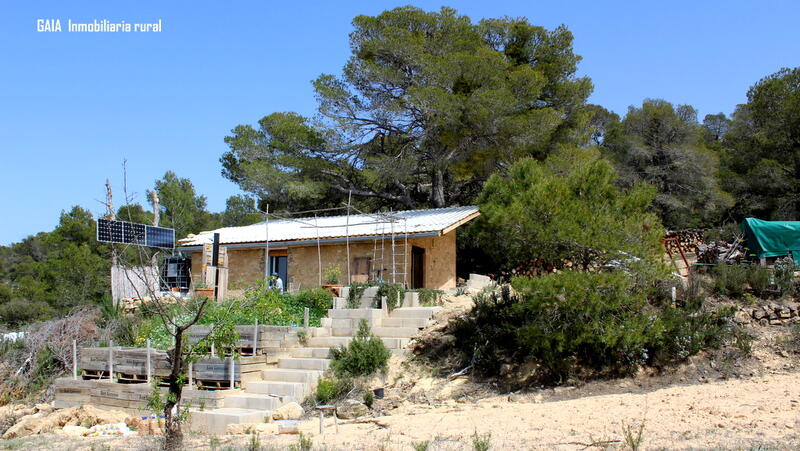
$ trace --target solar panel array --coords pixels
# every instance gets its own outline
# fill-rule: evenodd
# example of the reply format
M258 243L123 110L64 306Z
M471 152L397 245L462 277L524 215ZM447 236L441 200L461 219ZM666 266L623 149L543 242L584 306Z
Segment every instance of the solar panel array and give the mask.
M99 219L97 226L97 240L103 242L140 245L143 246L163 248L174 248L175 242L175 229L151 226L143 224L122 221L103 219Z

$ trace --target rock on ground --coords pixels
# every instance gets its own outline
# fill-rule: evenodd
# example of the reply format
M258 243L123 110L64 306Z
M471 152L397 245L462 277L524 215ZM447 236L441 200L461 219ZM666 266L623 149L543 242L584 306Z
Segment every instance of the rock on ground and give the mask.
M359 417L369 415L369 409L362 402L352 399L348 399L341 402L337 407L337 417L343 419L354 419Z
M256 433L260 434L269 435L277 434L278 430L278 425L274 423L244 423L242 424L228 424L226 433L236 435Z
M273 412L272 418L275 420L296 420L300 419L303 415L304 411L302 407L296 402L291 402L282 406Z
M90 427L98 424L119 423L124 422L129 415L125 412L101 409L90 405L83 405L64 409L57 410L50 412L43 410L20 418L15 425L11 427L3 434L2 439L8 439L29 436L60 429L67 425Z

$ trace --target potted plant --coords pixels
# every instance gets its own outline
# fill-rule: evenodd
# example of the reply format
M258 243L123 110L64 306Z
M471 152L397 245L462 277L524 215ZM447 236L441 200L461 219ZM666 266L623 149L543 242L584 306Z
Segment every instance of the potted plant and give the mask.
M323 274L323 283L322 288L323 288L329 291L335 296L339 296L340 289L343 285L342 286L340 282L341 276L341 268L337 265L332 266L328 266L325 270Z
M214 293L214 289L212 288L207 287L205 283L199 283L194 286L194 292L196 296L198 296L213 297Z

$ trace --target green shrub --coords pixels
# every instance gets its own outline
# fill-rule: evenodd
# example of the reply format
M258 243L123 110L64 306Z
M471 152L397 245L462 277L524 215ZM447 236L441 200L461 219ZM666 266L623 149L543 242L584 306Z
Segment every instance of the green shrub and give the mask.
M748 270L745 266L736 264L732 265L720 264L712 268L710 272L713 280L712 285L712 292L737 298L742 296L745 291L745 287L748 283Z
M381 300L386 297L387 310L391 311L403 303L402 302L405 290L401 284L381 283L378 288L375 298L376 306L380 306Z
M318 382L316 390L316 401L322 404L327 404L337 398L341 392L340 384L336 380L322 378Z
M793 259L786 256L785 258L777 259L774 265L774 274L775 282L779 289L781 294L790 296L796 294L797 291L794 273L797 268Z
M442 290L426 289L417 289L416 291L419 296L419 302L421 306L437 306L442 304L442 297L444 293Z
M345 347L343 346L333 351L333 360L330 366L338 378L351 378L363 376L370 376L379 371L385 372L391 352L378 337L372 335L366 320L362 319L359 324L358 332L353 340Z
M327 267L324 271L323 275L323 279L325 284L334 285L339 284L341 278L342 272L341 268L337 265L332 265Z
M476 295L474 307L469 314L454 321L450 326L465 366L470 363L479 375L498 376L500 366L507 361L522 362L532 360L540 365L539 379L546 382L562 381L582 368L593 370L594 375L625 375L645 364L658 365L680 360L697 353L700 349L720 346L732 337L732 308L713 312L704 312L702 300L675 306L665 303L651 304L646 294L624 273L587 273L566 271L537 278L516 278L512 280L513 294L509 287Z
M375 399L374 393L370 390L366 390L364 394L363 399L364 404L369 408L371 409L374 403Z
M354 283L349 286L349 289L347 303L347 308L352 309L356 309L360 307L361 298L364 292L367 287L371 286L370 284Z
M770 269L757 265L751 265L747 271L747 279L750 287L756 296L764 296L771 284L773 273Z

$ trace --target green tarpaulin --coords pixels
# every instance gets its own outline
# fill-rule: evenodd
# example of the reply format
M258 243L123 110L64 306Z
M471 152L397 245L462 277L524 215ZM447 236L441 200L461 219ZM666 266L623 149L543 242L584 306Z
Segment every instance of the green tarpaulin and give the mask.
M740 225L741 230L745 234L746 244L749 250L748 254L754 254L759 258L786 256L791 253L794 259L800 258L800 221L766 221L753 218L746 218Z

